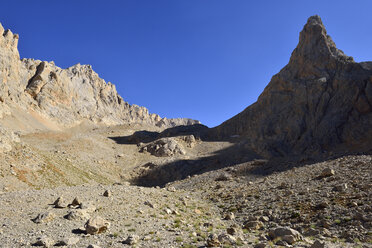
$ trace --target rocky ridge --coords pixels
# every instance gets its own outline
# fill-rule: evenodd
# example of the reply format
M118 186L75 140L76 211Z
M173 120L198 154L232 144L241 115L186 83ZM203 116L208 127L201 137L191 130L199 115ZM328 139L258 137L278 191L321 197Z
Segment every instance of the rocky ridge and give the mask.
M17 47L19 36L3 28L0 23L0 117L11 115L16 111L21 111L42 123L49 121L53 123L55 129L74 126L85 121L106 125L116 125L137 122L157 126L162 128L199 123L198 121L183 118L173 119L162 118L156 114L150 114L146 108L135 105L131 105L124 101L121 96L117 93L115 85L100 78L90 65L83 65L77 64L66 69L62 69L51 62L29 59L21 59Z

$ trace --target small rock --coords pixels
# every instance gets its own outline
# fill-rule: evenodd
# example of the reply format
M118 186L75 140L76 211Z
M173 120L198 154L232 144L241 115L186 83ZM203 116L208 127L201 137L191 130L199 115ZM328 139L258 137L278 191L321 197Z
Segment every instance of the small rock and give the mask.
M327 177L329 177L335 175L335 171L334 170L329 168L325 168L321 173L320 177L322 178Z
M282 240L288 243L288 244L292 244L296 242L297 241L295 237L291 235L284 235L282 238Z
M62 196L60 198L59 196L53 204L55 207L56 208L66 208L67 206L67 205L64 200Z
M89 215L86 210L82 209L76 209L71 211L66 215L64 217L69 220L85 220L89 219Z
M221 244L228 245L235 245L236 243L236 238L231 235L227 234L220 234L218 237L218 239Z
M167 214L172 214L172 210L168 208L166 208L165 211Z
M77 237L70 237L66 238L57 242L55 245L56 246L70 246L75 245L79 242L79 238Z
M258 219L262 222L268 222L269 221L269 217L265 216L262 216Z
M325 247L325 243L319 242L321 241L316 240L310 247L311 248L324 248Z
M87 234L98 234L104 232L109 228L110 224L110 223L101 217L97 216L95 217L90 219L86 222L85 227Z
M157 206L149 201L145 201L144 204L152 208L156 208L154 207Z
M351 202L350 205L350 207L357 207L358 205L358 203L356 202Z
M348 187L346 183L344 184L338 185L333 188L333 191L342 192L344 192Z
M123 242L124 244L133 245L137 243L139 239L140 238L136 235L131 235L124 241Z
M103 196L108 197L110 197L112 194L110 190L106 190L103 194Z
M146 235L141 239L144 241L148 241L152 239L152 236L150 235Z
M284 189L288 188L288 184L284 182L282 182L278 187L278 189Z
M233 212L230 212L226 214L224 218L226 220L234 220L235 218L235 216Z
M311 228L309 228L304 234L304 236L308 237L311 236L315 236L321 233L319 232L321 231Z
M262 226L263 228L263 223L259 221L247 221L249 222L245 223L243 228L245 229L249 229L256 230L261 228Z
M288 247L287 241L286 243L284 240L278 240L275 244L275 245L280 246Z
M290 190L286 190L284 193L284 196L289 196L295 193L293 192L295 191Z
M223 173L216 178L215 181L227 181L232 180L232 175L228 173L225 172Z
M258 244L257 244L253 247L256 248L265 248L266 247L266 243L260 243Z
M176 191L175 187L171 186L166 189L170 192L176 192Z
M69 206L72 207L76 207L80 206L81 202L78 198L79 197L75 197L72 202Z
M236 235L238 233L238 229L232 226L228 228L226 229L228 230L226 230L228 234L232 235Z
M328 202L324 201L318 204L314 207L316 211L317 210L321 210L327 208L329 206Z
M54 242L53 240L45 236L37 238L37 241L32 245L35 246L50 247L52 247Z
M93 205L89 203L81 203L79 206L79 208L84 210L88 213L93 213L96 209L97 208Z
M46 213L42 213L37 216L37 217L32 220L33 222L38 224L43 223L44 223L48 222L52 220L57 216L54 213L50 212L44 212Z
M279 227L271 230L270 230L268 234L271 239L282 238L284 241L284 237L286 239L285 241L289 243L291 243L287 241L289 241L293 242L291 244L297 241L303 240L301 234L297 231L293 229L286 227ZM289 237L290 236L292 237Z
M215 234L210 234L207 239L207 247L219 247L221 244L219 240L217 235Z
M196 208L195 210L194 208L194 212L199 215L203 214L202 213L201 210L200 210Z

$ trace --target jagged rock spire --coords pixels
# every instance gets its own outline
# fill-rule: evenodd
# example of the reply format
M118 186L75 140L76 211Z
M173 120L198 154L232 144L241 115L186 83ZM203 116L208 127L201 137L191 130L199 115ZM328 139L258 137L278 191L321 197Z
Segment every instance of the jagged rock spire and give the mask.
M336 45L330 36L328 35L326 30L321 19L317 14L308 18L307 22L304 27L300 34L299 42L296 48L293 52L291 58L290 63L302 63L304 62L309 63L309 62L313 63L322 64L330 60L337 59L346 62L353 62L353 58L346 55L341 50L337 49Z

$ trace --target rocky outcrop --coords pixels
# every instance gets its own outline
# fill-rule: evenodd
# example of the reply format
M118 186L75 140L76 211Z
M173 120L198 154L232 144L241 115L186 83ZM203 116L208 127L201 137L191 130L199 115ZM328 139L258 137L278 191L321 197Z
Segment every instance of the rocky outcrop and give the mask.
M292 54L289 63L277 74L272 77L271 81L255 103L248 107L242 112L212 130L211 135L221 138L236 137L238 136L248 142L250 147L255 151L264 156L282 156L308 153L312 154L356 151L361 152L370 151L372 134L371 128L372 124L372 62L356 63L352 57L347 56L340 50L336 46L327 32L319 16L312 16L308 20L300 34L299 42Z
M183 147L177 142L175 138L162 138L155 141L140 147L140 152L148 152L153 155L159 157L169 157L174 155L179 154L185 155L186 153Z
M146 108L135 105L131 105L124 101L121 96L117 93L115 85L109 82L107 83L94 71L90 65L83 65L77 64L66 69L59 68L52 62L43 61L31 59L20 59L19 53L17 47L19 35L14 34L9 30L4 30L0 23L0 105L6 107L12 107L16 106L26 111L31 110L36 112L42 117L55 122L64 127L69 127L80 123L86 119L94 123L101 123L107 125L114 125L139 122L160 127L173 127L179 125L186 125L200 123L194 120L181 118L177 119L172 119L162 118L158 115L154 114L150 114ZM4 111L0 110L0 116L4 115Z
M19 135L15 133L4 128L0 125L0 153L3 152L7 152L11 150L12 150L12 146L14 143L18 143L20 142Z

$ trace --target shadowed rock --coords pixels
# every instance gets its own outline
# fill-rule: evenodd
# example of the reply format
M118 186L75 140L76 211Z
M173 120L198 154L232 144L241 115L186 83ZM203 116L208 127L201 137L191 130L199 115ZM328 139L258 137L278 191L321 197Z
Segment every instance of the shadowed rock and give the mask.
M277 74L273 76L271 81L256 102L237 115L210 131L210 135L224 138L239 135L241 139L248 140L252 149L256 152L267 157L295 155L318 155L322 153L342 153L355 151L362 152L370 152L372 133L371 129L372 121L371 105L372 101L372 72L370 63L358 63L338 49L326 30L319 16L312 16L308 20L300 34L299 42L292 54L289 63Z

